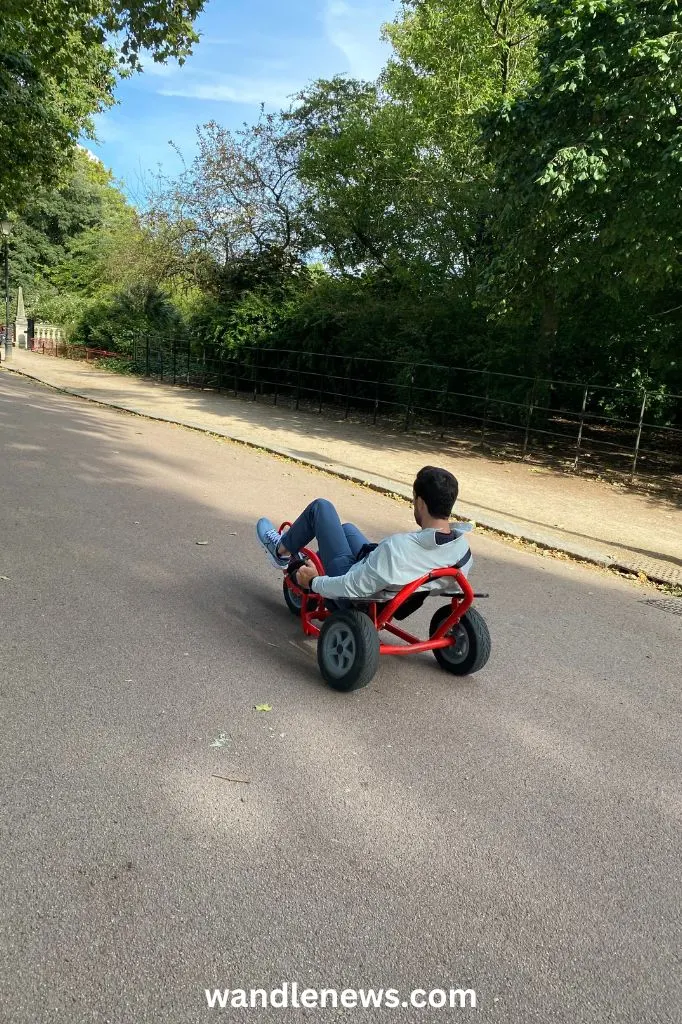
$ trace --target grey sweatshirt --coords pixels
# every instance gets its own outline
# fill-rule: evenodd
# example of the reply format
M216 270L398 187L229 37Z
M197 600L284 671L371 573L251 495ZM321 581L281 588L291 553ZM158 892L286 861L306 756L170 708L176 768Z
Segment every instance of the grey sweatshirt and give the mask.
M466 577L474 563L465 534L472 529L471 524L452 524L454 539L441 544L436 543L436 531L432 528L408 533L392 535L384 540L363 560L355 564L345 575L337 577L322 576L312 579L311 588L313 592L329 599L363 599L394 594L409 583L435 569L456 566L469 552L469 557L460 569ZM450 577L427 584L426 589L445 592L457 590L456 585Z

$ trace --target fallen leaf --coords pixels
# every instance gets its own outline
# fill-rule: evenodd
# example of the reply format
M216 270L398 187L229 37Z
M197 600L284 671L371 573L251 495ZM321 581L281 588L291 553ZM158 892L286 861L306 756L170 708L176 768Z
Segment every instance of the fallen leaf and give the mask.
M268 704L261 704L253 706L255 711L259 712L270 712L274 709Z
M205 541L196 541L196 544L199 546L207 546L209 542Z
M7 576L3 575L0 575L0 580L7 581L11 581L11 578Z

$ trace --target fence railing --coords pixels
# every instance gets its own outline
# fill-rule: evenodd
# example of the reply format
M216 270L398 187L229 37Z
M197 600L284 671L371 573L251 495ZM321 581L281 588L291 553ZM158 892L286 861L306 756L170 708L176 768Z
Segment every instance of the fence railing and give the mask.
M134 340L130 361L132 371L172 383L228 392L237 396L321 412L333 409L335 414L373 424L380 422L402 431L421 431L451 442L474 441L512 456L545 459L575 470L588 467L595 472L614 471L631 476L652 474L682 488L682 410L682 396L592 384L551 380L463 367L244 346L234 353L217 353L184 339L171 340L146 337Z
M682 397L592 384L556 381L461 367L244 346L235 354L216 354L185 341L161 342L146 337L133 343L132 364L137 371L159 379L268 400L275 404L287 400L296 410L303 405L320 413L330 406L348 419L352 413L375 425L380 420L403 430L420 430L453 440L472 435L488 446L519 455L548 455L569 463L572 468L614 469L632 476L647 472L682 479L682 429L669 423L682 418Z
M30 350L41 354L50 356L77 359L85 358L86 354L85 346L70 344L58 338L43 338L32 338L30 344Z

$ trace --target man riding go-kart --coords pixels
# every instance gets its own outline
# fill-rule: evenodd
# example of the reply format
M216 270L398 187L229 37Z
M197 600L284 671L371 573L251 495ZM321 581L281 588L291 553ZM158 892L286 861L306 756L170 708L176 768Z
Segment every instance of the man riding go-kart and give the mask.
M447 470L425 466L416 477L413 490L414 515L419 531L393 535L374 545L352 524L342 524L334 505L325 499L315 499L294 522L277 529L271 521L262 517L256 526L257 536L273 564L285 572L284 592L290 609L301 616L306 634L319 637L318 660L323 676L335 689L350 690L365 685L376 671L379 654L405 654L431 649L442 667L459 675L480 669L489 657L490 639L484 620L471 606L474 596L466 579L474 561L465 535L471 526L451 524L450 516L458 494L458 481ZM451 605L440 608L432 619L430 640L422 642L393 625L392 618L405 618L419 607L430 593L451 597ZM378 632L384 629L407 642L400 646L379 644ZM308 544L317 539L318 553L310 552ZM313 621L323 621L321 630Z

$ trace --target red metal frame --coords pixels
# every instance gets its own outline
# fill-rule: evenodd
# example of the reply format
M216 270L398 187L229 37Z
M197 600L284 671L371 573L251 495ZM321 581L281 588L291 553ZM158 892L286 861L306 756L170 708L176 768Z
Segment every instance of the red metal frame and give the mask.
M393 599L378 610L377 602L367 602L366 610L379 632L384 631L401 640L403 644L381 643L380 654L401 656L455 646L456 640L446 635L461 619L473 604L474 593L466 577L458 568L435 569L404 587ZM395 625L391 620L407 599L428 582L449 577L459 588L462 593L451 598L451 612L444 620L432 638L424 641ZM285 575L286 584L293 593L302 599L301 620L304 635L318 638L321 629L315 622L322 623L332 613L325 608L325 599L317 594L303 590L289 576ZM304 548L300 555L312 561L320 574L324 575L324 568L317 553ZM291 524L286 521L280 528L280 533L289 528Z

